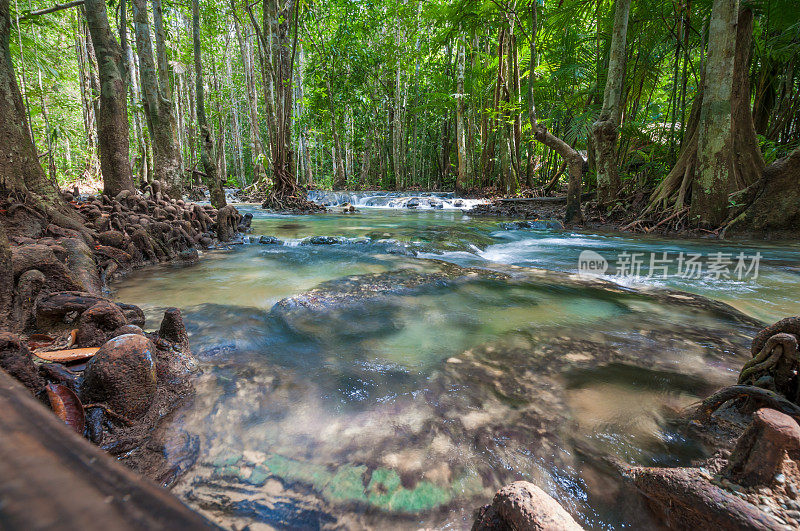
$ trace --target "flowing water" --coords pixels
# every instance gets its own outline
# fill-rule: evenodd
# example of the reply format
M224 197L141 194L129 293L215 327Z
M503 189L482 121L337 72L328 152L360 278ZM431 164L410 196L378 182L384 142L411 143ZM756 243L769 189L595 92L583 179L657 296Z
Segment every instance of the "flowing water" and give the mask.
M758 325L800 312L800 245L793 243L690 241L554 230L519 229L453 209L366 208L350 215L277 216L243 205L254 217L250 243L207 253L196 265L147 268L115 285L115 298L144 307L150 327L156 327L164 307L181 307L202 372L196 379L196 400L182 409L167 429L177 438L186 432L200 441L199 463L174 487L177 495L223 525L238 528L469 528L474 508L489 501L501 484L528 478L545 489L589 528L648 527L651 521L599 459L608 454L636 464L679 464L701 455L703 449L674 430L670 421L681 409L735 379ZM721 253L731 259L729 278L683 278L677 264L650 263L650 252L662 259ZM610 262L605 279L576 275L582 251L594 251ZM759 268L740 280L735 270L740 253L749 260L760 252ZM625 274L623 254L643 253L638 278ZM280 245L258 244L260 235L278 237Z

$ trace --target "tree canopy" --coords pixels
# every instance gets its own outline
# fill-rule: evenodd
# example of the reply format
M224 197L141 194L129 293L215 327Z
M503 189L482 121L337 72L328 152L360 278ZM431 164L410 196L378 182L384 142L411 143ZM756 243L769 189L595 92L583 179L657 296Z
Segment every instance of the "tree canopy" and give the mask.
M199 131L206 127L221 182L240 187L277 182L274 164L279 154L289 179L301 187L465 189L493 187L503 195L526 189L551 192L571 181L587 192L598 188L601 203L608 208L638 193L650 196L650 209L684 209L710 155L702 105L704 76L725 36L748 52L735 87L746 85L743 96L764 166L790 154L798 145L800 121L800 15L793 0L683 0L679 2L586 0L530 2L526 0L330 0L266 0L254 3L198 1L198 40L193 39L192 2L112 1L107 4L110 27L121 43L126 79L130 166L138 182L162 178L167 158L185 183L205 175ZM86 9L98 9L94 2L42 14L54 5L46 0L12 0L10 49L38 152L48 176L62 182L99 175L97 124L103 74L87 23ZM714 24L724 10L753 14L748 36L737 36L736 21L722 32ZM687 143L696 131L700 139L696 178L687 184L676 172L686 174ZM156 100L148 100L148 76L154 68L160 88ZM747 177L720 191L726 196L754 183ZM143 31L152 33L152 52L142 50ZM287 142L281 142L281 116L288 113ZM725 85L718 72L705 87ZM707 108L719 106L707 89ZM204 109L198 109L198 94L205 94ZM545 133L562 142L561 152ZM154 67L142 62L151 53ZM201 48L195 62L194 42Z

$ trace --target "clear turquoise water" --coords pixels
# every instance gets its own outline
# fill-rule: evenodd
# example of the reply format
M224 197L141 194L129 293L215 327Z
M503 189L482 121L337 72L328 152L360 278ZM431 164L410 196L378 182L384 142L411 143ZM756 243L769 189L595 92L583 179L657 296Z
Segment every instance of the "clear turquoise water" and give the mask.
M695 307L647 294L654 288L675 288L722 301L759 320L770 321L800 312L800 245L793 243L690 241L562 231L502 230L497 219L477 219L453 210L415 212L367 209L355 215L277 216L243 206L254 215L252 241L265 234L285 240L285 246L242 245L207 253L199 263L186 267L154 267L135 273L114 287L117 299L143 306L153 328L165 306L181 307L202 372L197 381L197 399L176 418L173 429L201 437L201 462L174 490L188 502L227 527L261 524L282 527L418 528L422 527L469 528L473 508L488 502L498 486L521 477L537 482L590 528L640 527L649 524L646 516L622 503L624 488L584 454L611 454L635 463L677 463L700 454L695 444L670 428L669 417L718 386L734 381L756 326L731 312ZM361 303L343 317L310 313L287 325L270 310L279 300L306 292L327 281L409 269L420 273L441 271L439 261L507 272L515 279L477 279ZM671 271L665 279L615 279L614 285L589 284L576 277L579 254L591 249L612 260L618 252L762 254L758 279L683 279ZM301 245L311 235L348 238L338 245ZM537 274L526 269L539 268L562 273Z

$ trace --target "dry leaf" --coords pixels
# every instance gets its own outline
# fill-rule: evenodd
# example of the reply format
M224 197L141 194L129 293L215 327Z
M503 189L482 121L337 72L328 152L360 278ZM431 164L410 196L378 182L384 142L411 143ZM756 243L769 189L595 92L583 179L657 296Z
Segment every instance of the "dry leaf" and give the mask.
M70 333L68 344L67 343L67 348L70 348L76 344L76 340L78 329L73 329Z
M92 357L99 349L99 347L90 347L86 348L82 348L44 352L36 352L33 354L42 359L53 362L66 363L87 359Z
M77 396L72 390L65 386L57 384L49 384L46 389L51 406L56 415L64 421L68 425L72 427L77 433L82 434L85 426L85 414L82 404Z
M43 334L33 334L28 337L27 343L28 347L33 350L51 345L54 341L53 337Z

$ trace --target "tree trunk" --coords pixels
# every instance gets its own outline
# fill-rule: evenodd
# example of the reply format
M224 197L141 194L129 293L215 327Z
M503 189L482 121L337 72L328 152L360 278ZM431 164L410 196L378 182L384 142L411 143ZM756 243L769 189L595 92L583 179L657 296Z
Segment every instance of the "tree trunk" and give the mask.
M467 152L465 122L465 102L466 94L464 93L465 81L465 68L466 64L465 51L465 38L459 39L458 48L456 86L456 131L458 155L458 170L455 188L456 192L463 192L472 180L471 160Z
M133 0L133 17L140 68L140 78L144 107L153 147L155 178L163 182L167 193L174 198L180 198L182 194L183 161L178 143L176 120L169 81L169 76L164 45L163 18L159 0L152 0L156 41L158 69L154 57L147 8L147 0Z
M123 68L121 47L111 32L104 0L85 0L84 5L89 29L98 63L100 82L100 111L97 118L98 130L98 146L105 193L113 197L123 190L134 190L129 154L129 127L127 109L125 78Z
M149 182L149 165L148 148L144 128L142 124L142 118L139 108L141 101L138 86L139 88L138 66L131 47L127 39L122 40L123 54L127 57L128 87L128 95L130 103L133 108L132 113L134 124L134 132L139 160L138 164L139 168L139 183Z
M284 200L292 197L305 200L304 190L297 186L295 171L294 156L292 148L292 124L294 61L296 54L299 28L298 24L299 6L297 0L264 0L265 31L269 32L271 63L274 69L275 91L275 113L276 125L272 148L273 164L273 187L264 205L283 208Z
M216 151L208 123L205 110L200 33L199 0L192 0L192 19L195 75L196 87L196 100L199 137L201 149L201 162L205 175L204 179L209 189L211 205L218 209L227 205L217 164Z
M620 179L617 166L616 153L616 144L621 114L621 97L625 72L627 30L631 0L617 0L607 76L602 110L598 119L592 126L597 172L598 202L603 205L616 199L620 189Z
M485 129L484 146L481 157L481 164L482 180L483 184L490 184L494 173L494 161L496 154L496 142L498 122L497 117L501 100L502 82L502 72L504 68L504 63L503 44L505 36L505 28L501 26L498 36L498 45L497 49L498 65L498 71L494 89L494 94L491 113L486 119Z
M239 108L238 101L233 101L233 136L234 146L236 153L236 157L235 172L238 184L243 189L246 185L246 181L244 167L244 159L242 138L241 121L239 115ZM233 86L231 54L226 54L226 82L228 86ZM251 143L251 156L253 147Z
M87 232L75 211L65 204L59 192L52 182L48 180L40 164L32 139L25 109L14 72L9 48L10 30L10 9L9 0L0 0L0 118L0 187L0 192L4 194L12 194L18 199L24 199L34 207L47 214L55 224Z
M395 181L396 189L401 190L405 188L406 184L406 170L405 166L403 141L404 109L404 92L402 70L402 58L401 52L396 56L395 75L393 128L392 131L392 157L395 175ZM403 50L405 43L405 35L401 28L399 16L396 21L397 26L396 28L395 43L399 50Z
M248 113L250 125L250 146L254 169L254 182L258 181L266 175L264 164L266 157L260 132L258 117L258 103L253 66L253 59L249 39L245 39L242 33L239 20L232 0L231 6L234 14L234 27L240 49L244 72L248 107Z
M535 43L537 32L537 23L536 4L534 1L531 5L532 32L531 34L530 75L528 96L529 118L535 139L560 155L567 162L569 176L565 222L570 223L580 223L583 219L580 205L582 181L585 169L586 161L582 155L568 144L548 131L543 125L539 124L536 115L533 87L533 75L536 64L536 50Z
M515 194L518 190L518 169L519 165L515 126L515 117L511 114L516 98L513 86L514 68L514 57L515 52L513 44L514 36L514 20L509 15L508 28L503 46L505 58L502 73L502 98L504 111L502 123L503 133L501 152L503 162L502 167L503 182L506 194Z
M753 31L753 13L747 8L738 13L738 20L733 27L727 15L723 18L720 11L728 7L717 5L733 0L717 1L713 4L717 12L712 14L709 43L709 53L702 79L691 110L680 155L674 167L652 195L648 211L673 201L674 209L679 210L689 201L694 222L718 228L729 215L729 195L746 188L761 179L764 172L764 162L757 143L750 105L749 67L751 42ZM728 40L733 41L733 49L724 57L719 57L723 52L722 46L729 46ZM717 34L727 32L733 33L728 36Z
M342 159L342 145L337 123L335 106L334 104L330 81L326 78L326 86L328 94L328 100L331 117L331 124L333 144L332 156L334 173L332 186L333 190L344 190L346 187L346 178L343 160Z
M717 227L727 216L727 201L732 174L733 137L731 100L733 87L736 28L739 0L714 0L709 25L709 40L705 80L698 135L698 154L696 183L693 192L690 214L702 224Z
M85 138L86 159L84 172L93 178L99 174L99 161L97 157L97 138L96 117L91 79L93 75L91 71L92 66L89 59L89 40L83 16L77 16L78 22L75 35L78 64L78 75L80 85ZM79 14L84 15L82 7Z

